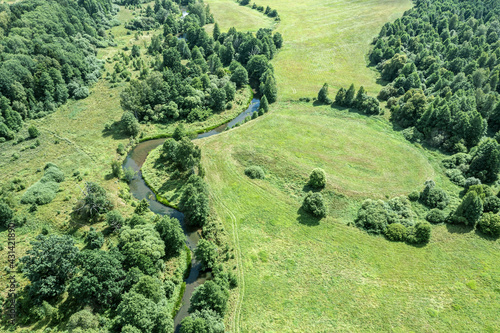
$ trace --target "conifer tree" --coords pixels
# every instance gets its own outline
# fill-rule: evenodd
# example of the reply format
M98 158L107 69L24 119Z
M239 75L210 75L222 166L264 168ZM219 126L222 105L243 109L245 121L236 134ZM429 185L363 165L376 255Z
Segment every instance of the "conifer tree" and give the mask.
M344 98L344 105L348 107L352 106L354 102L355 93L355 89L354 84L351 84L351 85L347 91Z

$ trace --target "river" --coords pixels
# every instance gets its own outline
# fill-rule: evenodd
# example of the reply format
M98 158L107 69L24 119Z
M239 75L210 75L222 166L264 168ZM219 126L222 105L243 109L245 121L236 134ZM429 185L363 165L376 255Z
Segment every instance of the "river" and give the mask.
M180 212L157 201L154 193L146 184L142 176L141 169L150 151L162 144L167 139L156 139L142 142L135 146L128 155L123 165L124 168L131 168L138 173L129 184L131 194L138 200L147 199L151 211L160 215L167 215L178 219L186 236L186 243L190 250L193 252L200 238L200 234L199 230L187 227L184 221L184 215ZM203 283L207 279L206 274L200 274L201 265L193 255L192 265L189 276L186 280L186 288L182 300L182 304L174 319L175 332L179 332L181 320L189 315L188 311L190 304L190 298L195 288ZM212 130L198 135L194 140L219 134L227 128L232 128L238 123L243 122L246 117L258 110L260 103L259 99L253 98L248 108L231 121Z

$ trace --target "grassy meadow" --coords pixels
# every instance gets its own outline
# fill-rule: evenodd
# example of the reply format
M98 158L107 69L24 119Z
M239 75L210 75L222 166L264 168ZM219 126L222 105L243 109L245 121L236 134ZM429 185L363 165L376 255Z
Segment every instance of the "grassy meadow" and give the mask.
M240 280L239 294L233 296L227 324L232 332L321 332L344 331L360 332L373 331L415 332L456 331L495 331L499 324L496 314L500 308L500 270L496 264L500 243L455 226L433 226L430 244L420 247L388 241L346 224L354 219L362 199L391 197L422 189L424 180L434 178L440 186L458 191L443 174L434 155L410 144L385 121L323 106L313 107L309 104L284 102L274 106L271 112L238 128L200 141L213 204L233 238L234 245L238 252ZM314 167L324 167L329 182L323 192L329 204L330 215L319 221L300 211L307 176ZM244 175L245 165L260 165L266 172L266 180L252 180Z

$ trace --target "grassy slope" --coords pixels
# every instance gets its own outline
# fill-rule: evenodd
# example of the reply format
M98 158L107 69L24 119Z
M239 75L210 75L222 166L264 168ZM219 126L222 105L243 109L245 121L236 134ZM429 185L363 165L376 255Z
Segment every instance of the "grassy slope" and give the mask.
M455 226L435 226L430 244L421 248L391 242L345 225L354 218L363 197L377 198L407 193L420 187L425 178L434 178L438 184L453 193L452 204L457 205L459 188L450 183L440 168L441 154L412 147L384 121L330 109L282 102L273 106L271 113L234 130L201 141L212 201L230 233L237 251L240 287L232 296L227 326L232 332L333 331L495 331L500 324L496 315L500 309L499 282L500 271L496 263L500 243ZM279 84L281 101L315 95L325 81L337 88L351 84L364 85L372 95L379 90L376 72L365 66L369 43L384 23L397 17L410 6L410 1L354 1L334 0L291 4L281 0L261 0L258 4L278 9L282 20L276 29L284 35L284 47L273 61ZM327 171L329 184L325 190L330 203L330 215L318 223L299 212L302 185L311 169L319 165ZM243 175L244 166L252 164L261 165L269 172L265 181L253 181ZM238 15L241 10L228 5L226 15ZM229 25L216 15L216 19L222 26Z
M431 243L421 248L390 242L380 237L371 236L345 223L353 220L361 198L403 194L421 188L422 182L436 172L441 173L437 165L426 162L424 150L413 147L399 134L391 132L389 125L357 115L322 107L310 111L305 104L289 104L281 103L271 113L239 128L202 141L203 159L214 205L229 230L233 229L235 242L241 254L240 303L234 301L228 324L235 332L239 326L243 332L320 331L344 330L353 331L399 331L486 330L500 324L494 313L500 309L500 298L497 286L500 271L496 263L500 244L454 227L438 226L433 228ZM325 190L330 203L330 216L318 222L299 212L302 195L299 188L315 165L322 165L327 171L329 184ZM350 168L364 168L367 159L330 161L333 155L349 153L350 145L343 145L339 128L350 134L353 146L362 145L357 151L364 151L378 163L370 166L372 174L390 173L399 187L388 181L341 179L341 175L351 173ZM251 160L268 170L267 180L253 181L244 176L242 162ZM452 187L440 173L437 178L448 187ZM241 158L241 151L247 151L251 157ZM321 124L312 132L312 123Z

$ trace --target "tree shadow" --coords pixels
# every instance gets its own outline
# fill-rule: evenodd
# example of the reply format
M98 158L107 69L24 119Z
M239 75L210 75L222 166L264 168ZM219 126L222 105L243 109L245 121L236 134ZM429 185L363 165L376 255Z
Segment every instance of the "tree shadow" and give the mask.
M311 192L320 192L325 188L323 187L319 188L315 187L313 187L308 183L303 186L302 191L306 193Z
M129 136L124 133L121 127L121 125L119 121L115 121L111 126L107 128L105 127L102 132L102 137L107 137L111 136L114 140L120 140L128 138Z
M484 233L478 229L475 229L475 231L476 235L486 240L494 242L500 238L490 235Z
M446 223L446 227L448 231L449 232L453 234L464 234L469 233L473 231L474 227L461 224L456 224Z
M108 174L107 173L104 177L104 179L108 181L116 177L111 173Z
M321 219L313 216L303 209L303 207L300 207L297 212L299 216L298 215L297 221L301 224L309 226L318 226Z

